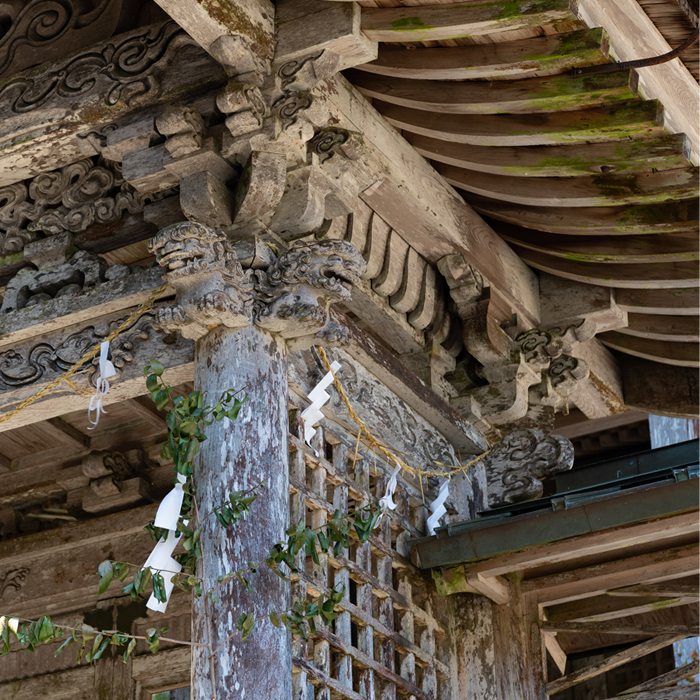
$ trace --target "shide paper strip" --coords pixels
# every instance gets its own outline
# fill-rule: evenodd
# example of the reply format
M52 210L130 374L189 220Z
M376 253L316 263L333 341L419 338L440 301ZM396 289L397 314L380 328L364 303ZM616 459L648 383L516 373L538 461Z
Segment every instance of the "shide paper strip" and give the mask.
M106 413L102 406L103 398L108 394L110 386L107 380L117 374L113 364L108 358L110 345L108 341L101 342L99 366L100 373L97 379L95 393L91 398L88 410L88 419L91 425L87 428L91 430L97 427L99 420L101 414ZM94 419L91 415L95 413Z
M338 371L342 368L339 362L335 361L331 365L331 372L327 373L311 391L308 395L311 405L302 412L301 417L304 428L304 438L306 443L310 445L310 441L317 432L313 426L321 420L324 416L320 409L330 398L330 396L325 390L332 382L334 377L333 373Z

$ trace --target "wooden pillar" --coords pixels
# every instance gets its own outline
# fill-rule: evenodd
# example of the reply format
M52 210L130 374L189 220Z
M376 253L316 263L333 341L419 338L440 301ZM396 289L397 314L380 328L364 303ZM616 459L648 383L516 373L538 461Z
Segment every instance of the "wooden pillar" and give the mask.
M225 531L212 516L206 519L202 535L203 555L197 574L204 578L206 589L215 588L218 577L233 569L264 560L273 544L283 539L289 520L288 477L288 396L285 342L253 326L237 329L219 326L198 341L195 356L195 381L197 389L206 392L210 402L227 388L245 389L248 397L236 421L223 421L210 426L196 463L194 476L199 512L203 516L225 500L230 491L247 489L266 480L267 486L251 507L251 515ZM214 648L223 643L215 658L214 668L210 669L209 651L202 647L192 647L192 700L226 700L245 697L259 699L292 698L291 633L266 621L259 622L245 643L238 636L225 643L241 613L252 613L257 619L270 612L287 610L291 603L289 585L264 566L248 577L254 589L251 594L235 579L218 590L213 603L204 596L193 603L193 626L196 639L206 639L211 630L210 645ZM211 693L210 674L215 675L215 693ZM206 619L208 611L211 615L209 626Z
M329 304L347 300L365 267L361 254L347 242L332 240L300 244L273 261L266 270L244 271L226 234L196 223L187 222L166 227L148 245L166 272L163 278L177 293L176 304L158 309L156 318L161 329L182 334L197 341L195 356L195 384L211 404L226 390L245 390L248 396L235 421L224 420L206 427L207 437L194 464L194 482L200 523L202 556L197 568L205 595L193 601L192 640L208 646L193 646L191 700L274 700L293 697L291 633L262 619L243 643L235 623L244 612L264 619L270 612L286 612L291 606L290 586L263 565L247 577L254 588L250 593L235 577L217 590L212 601L205 593L217 587L220 576L265 561L272 546L283 539L289 523L289 432L287 362L287 342L303 347L318 342L328 345L346 338L347 333L329 319ZM252 505L250 516L224 530L211 514L214 508L225 503L231 491L246 490L265 481L267 486ZM314 473L314 491L325 493L325 471ZM316 661L328 666L330 649L320 644ZM304 698L303 678L298 677L295 698ZM297 478L304 476L303 458L294 465ZM295 517L304 516L303 502L294 502Z

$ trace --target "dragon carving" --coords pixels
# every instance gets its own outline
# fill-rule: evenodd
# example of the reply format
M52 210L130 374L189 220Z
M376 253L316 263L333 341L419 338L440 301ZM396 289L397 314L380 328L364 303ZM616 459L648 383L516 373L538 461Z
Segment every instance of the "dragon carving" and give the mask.
M310 243L299 243L272 263L266 271L256 270L255 324L262 328L280 335L289 341L295 350L312 345L314 337L330 344L348 344L348 330L329 319L329 308L331 304L350 300L353 287L357 284L366 266L361 254L348 242L332 239Z
M148 246L165 272L163 279L177 291L177 303L157 310L157 324L166 332L179 331L184 337L196 340L206 334L211 327L222 324L231 328L250 326L253 300L253 280L251 271L244 272L231 243L225 234L194 222L185 222L166 227L150 240Z

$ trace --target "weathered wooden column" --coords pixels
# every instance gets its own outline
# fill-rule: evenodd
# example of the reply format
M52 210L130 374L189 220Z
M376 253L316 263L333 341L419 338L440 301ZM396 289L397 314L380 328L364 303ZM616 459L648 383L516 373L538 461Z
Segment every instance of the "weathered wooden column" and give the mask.
M201 539L203 556L196 574L204 579L204 590L215 589L219 576L265 559L272 545L281 540L289 523L287 346L342 340L344 334L328 319L328 308L332 302L348 298L364 266L361 256L350 244L336 240L297 245L264 270L244 272L226 235L195 223L182 223L164 229L149 244L166 273L164 277L177 291L177 304L160 311L158 321L161 327L197 340L195 356L195 385L213 401L226 389L244 389L249 395L235 422L225 420L210 426L195 465L194 481L200 518L225 501L230 491L247 489L265 481L267 485L251 508L251 516L224 531L213 517L206 518ZM257 618L290 608L290 586L263 566L249 577L254 592L248 592L235 578L217 590L212 601L205 595L193 602L192 640L206 643L210 647L192 647L192 700L245 698L271 700L292 698L291 634L266 620L258 623L245 643L238 634L227 642L241 613L251 613Z

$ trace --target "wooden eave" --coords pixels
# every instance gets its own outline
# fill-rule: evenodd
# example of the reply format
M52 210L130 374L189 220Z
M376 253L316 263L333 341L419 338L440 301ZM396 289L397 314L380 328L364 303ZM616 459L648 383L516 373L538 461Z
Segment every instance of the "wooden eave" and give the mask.
M636 0L625 0L630 22L599 26L598 1L579 2L580 16L574 15L565 4L534 2L514 18L507 13L506 3L489 3L488 12L476 3L370 1L362 2L364 32L380 42L378 60L358 66L347 74L352 83L436 170L462 195L531 267L569 280L611 288L621 297L630 291L682 294L698 288L697 125L684 116L698 110L697 82L680 60L640 70L576 77L572 69L661 54L665 40ZM691 368L699 366L696 345L700 337L697 302L684 306L639 305L629 326L601 336L601 341L617 352L652 362ZM681 90L655 93L650 81L655 71ZM672 49L692 32L692 22L674 24ZM684 317L681 331L660 316ZM637 41L643 54L632 56Z

